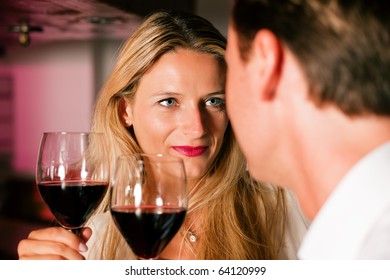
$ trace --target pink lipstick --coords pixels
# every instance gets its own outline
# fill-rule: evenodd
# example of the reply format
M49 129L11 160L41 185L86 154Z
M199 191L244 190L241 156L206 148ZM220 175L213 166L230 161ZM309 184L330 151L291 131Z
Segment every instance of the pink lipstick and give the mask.
M201 155L206 151L208 147L206 146L195 146L197 147L191 146L172 146L173 149L179 153L185 156L190 157L196 157Z

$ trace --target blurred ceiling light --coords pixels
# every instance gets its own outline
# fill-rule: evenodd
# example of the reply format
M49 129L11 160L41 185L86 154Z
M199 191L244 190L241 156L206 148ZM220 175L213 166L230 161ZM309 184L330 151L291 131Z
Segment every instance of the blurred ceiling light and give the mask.
M19 33L18 42L24 47L26 47L30 45L31 40L30 36L30 32L42 32L43 28L40 26L30 26L27 21L22 21L17 25L13 25L9 26L8 31L10 32Z

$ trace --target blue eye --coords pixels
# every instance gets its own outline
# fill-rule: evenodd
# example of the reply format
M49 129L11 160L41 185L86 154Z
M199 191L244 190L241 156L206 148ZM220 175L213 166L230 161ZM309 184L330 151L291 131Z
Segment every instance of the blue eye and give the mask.
M168 98L158 101L159 104L166 107L170 107L175 105L177 103L175 99L173 98Z
M225 108L225 99L216 97L212 97L208 99L207 98L206 103L205 101L206 106L210 106L215 107L222 110L223 109Z

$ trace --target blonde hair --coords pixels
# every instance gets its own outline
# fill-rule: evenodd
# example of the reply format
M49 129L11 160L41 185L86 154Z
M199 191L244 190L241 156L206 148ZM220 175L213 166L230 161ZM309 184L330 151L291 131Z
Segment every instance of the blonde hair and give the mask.
M274 259L278 257L283 242L286 211L284 192L276 187L252 181L245 168L245 160L235 140L229 124L224 137L224 142L216 158L208 170L191 191L188 213L188 217L192 215L200 215L202 222L201 250L194 252L197 259ZM107 136L112 165L118 155L142 152L131 129L127 129L121 115L121 103L124 99L130 102L136 93L139 80L163 54L181 48L212 54L218 61L223 74L227 70L224 59L226 40L208 21L198 16L169 12L156 12L147 17L123 47L112 72L102 89L96 104L93 126L94 131L104 132ZM117 259L133 257L130 249L119 245L123 240L112 221L105 232L100 258L107 259ZM100 211L108 211L109 199L108 194ZM188 232L183 232L183 245L192 247L186 237Z

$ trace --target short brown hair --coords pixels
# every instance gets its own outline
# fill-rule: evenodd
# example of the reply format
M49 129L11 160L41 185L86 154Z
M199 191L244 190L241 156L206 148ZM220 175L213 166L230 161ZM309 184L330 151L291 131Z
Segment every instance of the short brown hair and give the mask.
M332 103L339 107L344 113L351 116L367 114L390 115L390 28L389 3L383 0L358 0L354 1L332 0L280 0L276 1L268 0L236 0L233 10L233 24L239 36L239 46L242 58L246 59L254 37L258 30L267 29L271 31L281 40L282 44L289 48L299 60L307 78L310 87L312 100L319 105Z

